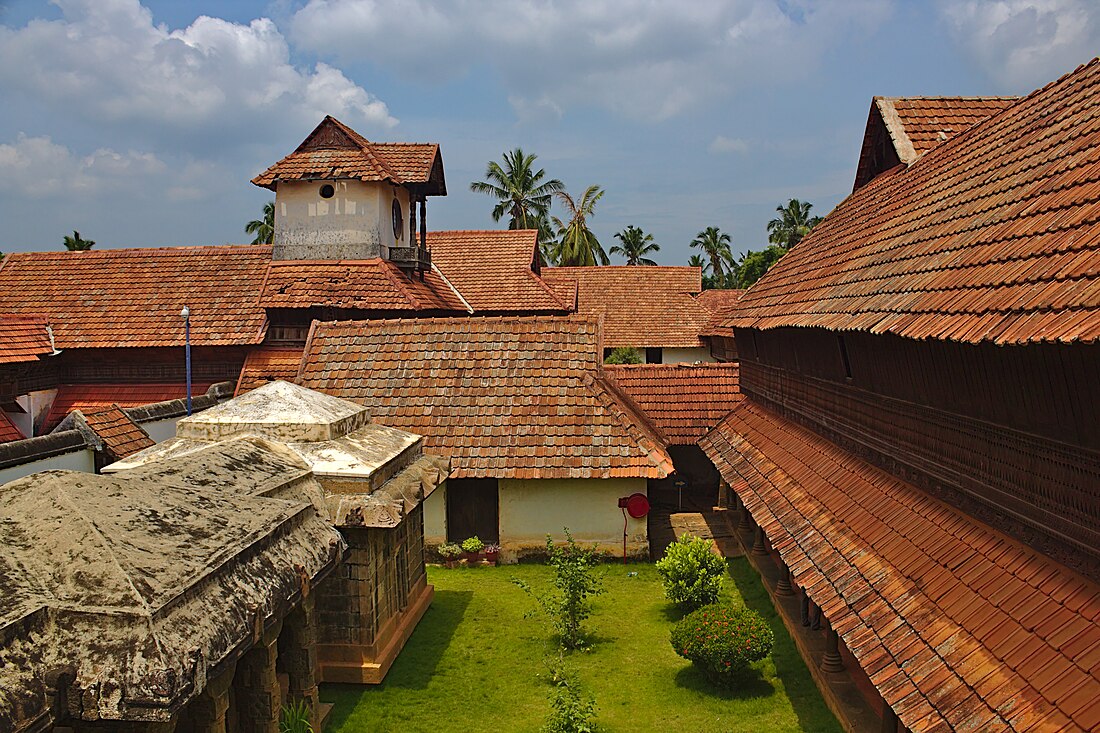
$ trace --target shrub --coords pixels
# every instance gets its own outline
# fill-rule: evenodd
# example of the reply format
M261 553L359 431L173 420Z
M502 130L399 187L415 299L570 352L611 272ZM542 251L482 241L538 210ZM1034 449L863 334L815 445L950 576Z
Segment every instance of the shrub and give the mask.
M281 733L314 733L310 722L311 714L311 709L307 701L303 700L291 701L288 705L282 707L282 712L279 729Z
M452 560L460 556L462 552L462 548L457 544L448 542L439 545L436 550L441 557L447 560Z
M575 674L563 666L557 668L553 676L554 686L549 696L551 709L545 725L542 729L543 733L594 733L596 729L595 725L596 707L595 700L577 680Z
M725 560L711 551L711 541L685 535L669 546L664 557L656 563L656 568L664 586L667 598L685 609L693 609L717 602L721 591L726 568Z
M737 609L719 604L712 604L690 613L675 625L671 634L671 643L676 653L689 660L711 680L720 686L731 687L742 678L752 663L764 659L771 651L774 641L774 634L765 620L756 612L746 609Z
M603 592L600 580L593 573L593 567L598 563L599 557L596 549L578 546L567 527L564 531L567 540L564 546L555 546L551 536L547 535L547 562L552 568L554 575L552 582L554 591L537 595L526 582L513 578L512 582L534 596L542 608L550 618L559 637L559 644L566 649L577 649L586 645L586 634L582 623L591 615L589 597Z
M461 543L462 550L468 553L475 554L480 553L484 547L484 543L475 534L475 536L468 538Z
M639 364L644 362L642 353L638 349L631 347L617 347L611 351L605 360L606 364Z

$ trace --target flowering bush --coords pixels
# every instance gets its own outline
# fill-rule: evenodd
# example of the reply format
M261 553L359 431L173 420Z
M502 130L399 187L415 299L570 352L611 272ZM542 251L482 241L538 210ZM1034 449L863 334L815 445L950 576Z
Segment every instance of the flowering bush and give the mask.
M673 627L670 641L677 654L689 660L716 684L731 687L740 679L751 664L767 657L773 646L774 634L764 619L757 613L748 609L737 609L719 604L713 604L699 609L687 615Z
M442 543L437 548L437 553L446 560L452 560L460 556L462 552L462 548L458 544L452 543Z
M655 564L665 589L666 595L670 600L684 608L693 609L717 602L722 588L722 579L726 571L725 560L711 551L711 541L686 535L668 547L665 556Z

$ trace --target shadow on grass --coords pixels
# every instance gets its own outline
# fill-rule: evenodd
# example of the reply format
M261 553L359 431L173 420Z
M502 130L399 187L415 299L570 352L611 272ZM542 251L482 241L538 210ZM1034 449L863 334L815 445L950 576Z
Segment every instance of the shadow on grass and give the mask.
M760 671L754 668L745 673L744 677L738 681L734 688L724 688L713 683L693 665L682 668L676 675L675 680L677 686L714 698L728 700L743 700L769 697L777 693L774 685L763 677Z
M729 574L748 609L758 612L768 623L776 636L772 656L778 678L782 681L789 699L803 730L843 730L828 708L798 649L779 615L756 570L745 557L728 559Z
M388 687L422 690L426 688L463 618L473 595L473 591L437 590L432 602L389 671L382 685L325 684L322 688L321 700L335 704L328 729L339 729L354 710L358 702L367 694Z

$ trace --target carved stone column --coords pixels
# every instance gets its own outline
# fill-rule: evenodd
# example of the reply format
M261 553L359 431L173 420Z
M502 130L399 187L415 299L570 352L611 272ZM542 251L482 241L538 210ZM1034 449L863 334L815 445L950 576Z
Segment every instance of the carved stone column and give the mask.
M276 662L278 655L277 644L281 623L265 632L262 638L238 661L235 687L241 733L278 733L281 709L281 693L276 672Z
M897 733L898 727L898 718L892 707L883 700L883 711L882 718L881 733Z
M830 672L837 672L842 671L845 669L839 650L839 640L837 632L832 629L831 625L826 624L827 631L826 638L826 648L820 666L823 671Z
M783 596L789 596L794 595L791 573L786 564L781 562L780 568L781 573L776 585L775 591L776 595Z
M315 731L320 730L320 713L317 681L318 675L317 648L317 629L315 609L315 596L311 594L303 598L301 604L287 616L284 622L283 666L287 672L289 680L288 696L293 700L304 700L310 705L312 726Z
M743 501L738 498L738 503L740 507L740 516L738 524L736 528L737 532L747 532L752 530L753 525L751 516Z
M751 550L753 555L764 556L769 555L766 538L763 530L761 526L757 525L756 528L755 540Z
M196 733L226 733L226 716L229 705L229 692L234 676L234 669L230 668L215 678L208 680L206 686L197 698L190 705Z
M426 195L421 195L419 204L420 210L420 239L419 246L427 249L426 233L427 235L426 216Z

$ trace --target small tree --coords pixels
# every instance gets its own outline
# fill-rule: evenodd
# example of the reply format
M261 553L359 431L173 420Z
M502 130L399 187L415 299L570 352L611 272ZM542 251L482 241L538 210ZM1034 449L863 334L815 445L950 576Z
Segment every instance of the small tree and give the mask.
M617 347L609 354L605 360L605 364L638 364L643 363L643 357L641 353L638 349L631 347Z
M682 608L693 609L716 602L720 595L726 568L724 559L712 552L710 540L684 535L667 548L665 556L656 563L656 569L663 583L667 597Z
M593 696L581 685L572 671L563 666L556 670L553 676L554 685L549 696L551 709L545 725L542 729L543 733L593 733L596 729L594 722L597 708Z
M603 593L601 581L592 570L599 560L597 551L593 548L580 547L566 527L566 545L556 546L552 537L547 535L547 547L548 563L553 570L552 591L537 595L526 582L514 578L512 582L535 597L543 611L550 617L562 648L573 649L584 647L587 641L583 623L591 614L590 597Z

